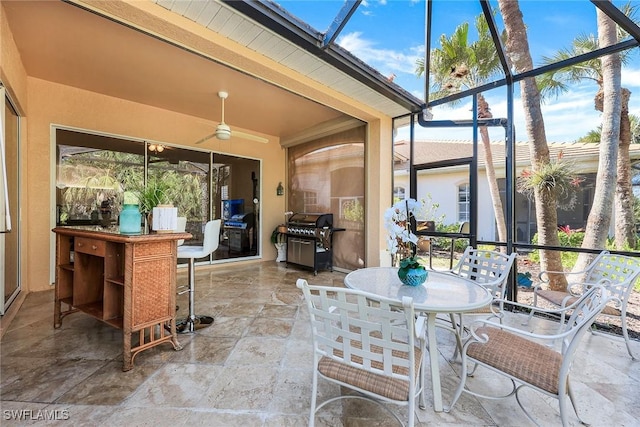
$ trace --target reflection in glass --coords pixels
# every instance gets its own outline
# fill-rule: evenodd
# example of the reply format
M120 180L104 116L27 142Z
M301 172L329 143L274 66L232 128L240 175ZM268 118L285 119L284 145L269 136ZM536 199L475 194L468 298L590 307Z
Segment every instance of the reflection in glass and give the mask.
M256 177L260 175L260 161L171 146L164 144L162 150L149 151L148 147L155 144L59 129L57 131L56 221L57 225L74 225L99 224L104 226L117 225L119 216L123 208L124 191L136 191L153 182L161 183L167 200L178 209L178 216L187 218L186 230L194 237L183 244L188 245L202 245L204 226L209 219L221 218L223 195L243 200L243 212L253 212L257 208L253 202L259 189ZM225 238L226 234L222 234L219 248L214 255L214 259L244 257L257 254L258 221L252 220L243 233L250 244L241 251L231 251Z
M342 228L346 230L334 233L333 239L333 266L352 270L364 267L364 216L365 196L364 173L364 126L307 143L289 149L289 210L295 212L333 213L333 228Z

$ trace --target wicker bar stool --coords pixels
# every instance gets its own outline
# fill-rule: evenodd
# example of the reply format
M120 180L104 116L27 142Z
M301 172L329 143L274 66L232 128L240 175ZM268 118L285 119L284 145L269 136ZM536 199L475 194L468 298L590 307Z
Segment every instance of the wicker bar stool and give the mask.
M176 324L178 333L191 333L198 329L210 326L214 320L212 316L195 314L195 259L208 256L218 248L221 220L210 220L205 226L203 242L203 246L194 246L182 245L178 247L177 254L178 258L189 258L188 283L188 288L177 293L180 295L189 292L189 314L187 318L177 320Z

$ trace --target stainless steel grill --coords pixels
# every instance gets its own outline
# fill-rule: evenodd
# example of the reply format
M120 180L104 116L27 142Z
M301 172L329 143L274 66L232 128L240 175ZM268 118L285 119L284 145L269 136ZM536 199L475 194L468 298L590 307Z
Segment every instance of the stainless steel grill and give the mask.
M287 224L287 264L294 264L313 269L315 275L319 269L325 269L332 270L332 251L333 215L330 213L296 213L291 216Z

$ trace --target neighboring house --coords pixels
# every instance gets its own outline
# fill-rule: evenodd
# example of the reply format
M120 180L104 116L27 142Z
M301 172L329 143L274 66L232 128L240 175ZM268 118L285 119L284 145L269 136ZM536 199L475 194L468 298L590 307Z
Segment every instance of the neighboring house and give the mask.
M417 186L418 198L430 199L434 203L439 204L438 214L444 214L444 224L458 223L469 220L469 165L457 166L439 167L419 172ZM558 225L567 225L572 229L580 229L585 227L592 202L599 155L599 145L591 143L549 143L550 155L551 159L557 159L559 154L563 154L563 160L574 164L577 172L583 176L584 180L580 185L573 207L567 210L558 209ZM473 148L471 141L415 141L414 163L417 167L471 157ZM479 142L478 152L478 240L492 241L497 239L493 209L487 183L483 150ZM516 192L514 204L516 224L516 242L529 243L536 232L536 222L534 202L522 194ZM394 164L394 193L397 198L409 197L409 141L400 141L395 143ZM505 143L493 141L491 144L496 173L504 207L505 203ZM520 176L522 171L531 167L529 147L527 142L517 142L515 148L516 176ZM630 152L632 164L640 161L640 144L631 144ZM612 221L611 229L612 233L615 221Z

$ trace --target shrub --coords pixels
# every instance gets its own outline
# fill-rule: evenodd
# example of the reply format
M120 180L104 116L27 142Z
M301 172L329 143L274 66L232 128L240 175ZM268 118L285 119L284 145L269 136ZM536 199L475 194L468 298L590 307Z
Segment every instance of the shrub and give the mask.
M558 236L561 247L581 247L584 237L584 232L573 231L567 226L559 227ZM571 252L563 251L561 254L562 264L565 269L570 269L574 266L578 256L578 252ZM534 250L529 255L529 259L537 263L540 263L540 257L539 250ZM536 233L532 239L532 244L538 244L538 234Z

